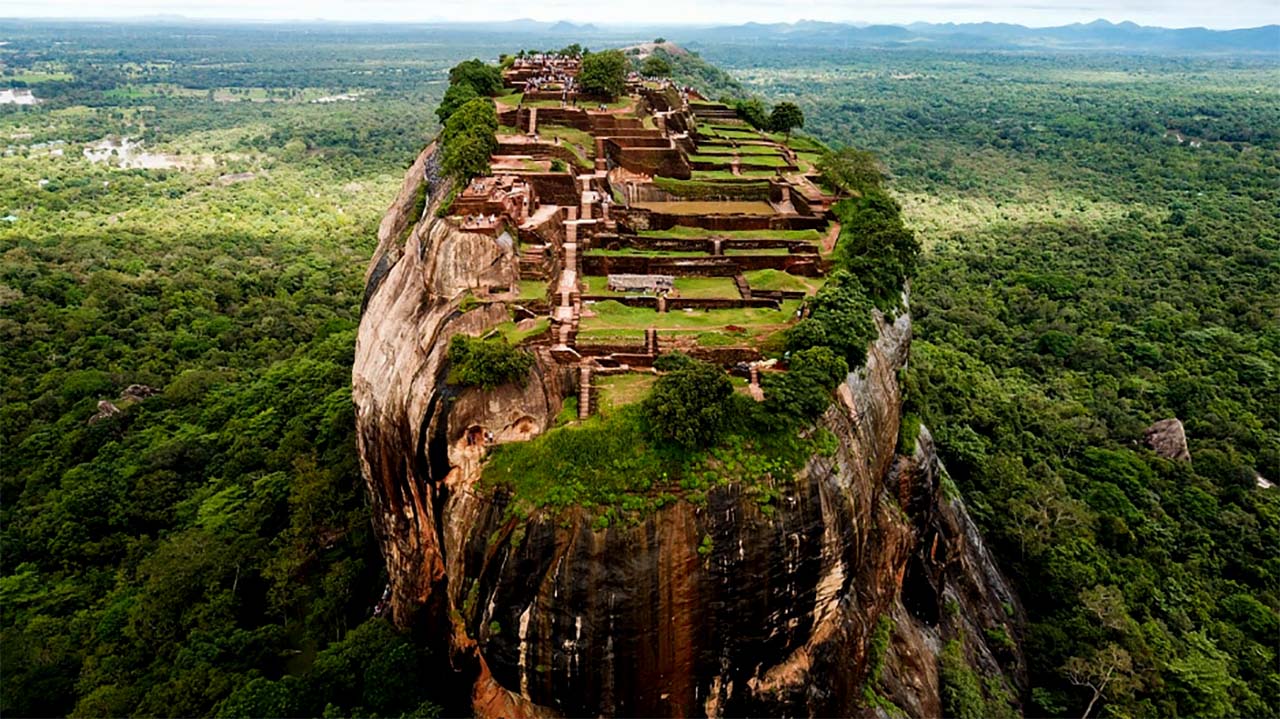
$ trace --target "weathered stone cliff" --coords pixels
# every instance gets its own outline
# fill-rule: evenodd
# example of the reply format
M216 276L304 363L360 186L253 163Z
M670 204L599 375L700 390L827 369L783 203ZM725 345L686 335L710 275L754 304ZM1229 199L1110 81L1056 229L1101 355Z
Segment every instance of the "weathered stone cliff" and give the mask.
M944 643L956 638L981 674L1009 683L1012 698L1021 693L1020 610L959 502L945 496L931 440L924 430L911 457L896 454L902 398L898 376L908 359L911 317L877 318L881 330L864 367L850 374L819 423L840 439L831 456L814 455L794 480L778 483L782 497L768 513L735 485L711 490L704 505L677 501L636 520L593 530L593 516L581 508L524 517L508 511L509 496L479 485L482 451L464 441L470 427L494 432L496 442L532 437L549 427L569 383L541 359L525 387L455 392L444 384L446 344L455 332L477 333L508 318L500 303L459 311L469 291L511 282L516 262L487 237L460 232L434 217L432 201L420 221L412 213L414 195L423 181L436 198L448 189L434 177L431 148L413 166L381 229L357 344L353 381L362 462L391 583L393 619L447 646L460 681L470 682L472 707L478 716L559 715L841 715L886 713L892 703L913 717L941 714L938 656ZM873 641L878 627L888 627L888 643Z

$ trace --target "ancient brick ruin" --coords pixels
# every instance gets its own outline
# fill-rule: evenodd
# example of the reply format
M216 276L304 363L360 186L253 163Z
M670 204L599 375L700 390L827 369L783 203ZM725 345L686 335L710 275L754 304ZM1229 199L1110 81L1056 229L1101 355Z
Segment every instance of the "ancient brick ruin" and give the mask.
M694 89L631 74L625 95L610 103L582 96L576 81L579 59L552 54L518 58L503 74L508 92L495 98L500 123L490 176L476 178L457 193L449 212L459 230L492 235L518 266L519 286L478 288L479 299L508 303L522 332L521 343L572 373L579 383L579 415L586 418L596 403L591 384L600 377L635 372L650 373L656 355L674 350L720 364L751 383L744 390L757 397L761 354L800 316L803 298L820 288L839 229L830 208L835 198L820 187L815 166L819 147L810 140L769 135L745 124L730 107L707 100Z

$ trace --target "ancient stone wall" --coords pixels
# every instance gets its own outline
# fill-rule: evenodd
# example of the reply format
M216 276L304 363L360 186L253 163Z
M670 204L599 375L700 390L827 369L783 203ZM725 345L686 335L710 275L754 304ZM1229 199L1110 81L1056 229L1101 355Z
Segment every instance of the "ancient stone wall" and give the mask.
M629 274L667 274L680 276L728 277L748 271L764 269L775 269L802 276L820 276L825 270L824 262L816 255L744 255L693 257L647 256L623 256L588 254L581 258L582 271L588 275Z
M688 179L691 175L691 168L685 156L678 150L672 147L660 148L624 147L611 138L606 138L603 143L606 156L613 162L631 172L655 176L670 177L680 179Z

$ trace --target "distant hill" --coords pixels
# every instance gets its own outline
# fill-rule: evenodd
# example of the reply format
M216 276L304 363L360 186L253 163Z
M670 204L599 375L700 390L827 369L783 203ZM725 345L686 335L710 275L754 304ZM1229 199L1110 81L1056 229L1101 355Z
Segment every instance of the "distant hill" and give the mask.
M809 21L769 24L752 23L692 30L681 33L681 40L712 42L753 42L798 43L840 46L917 46L945 48L1096 50L1144 52L1280 54L1280 25L1234 30L1212 30L1200 27L1175 29L1141 26L1131 22L1114 23L1099 19L1090 23L1041 28L1002 23L914 23L908 26L882 25L858 25Z
M1199 27L1174 29L1139 25L1132 22L1113 23L1105 20L1042 28L1004 23L913 23L909 25L871 25L802 20L792 23L755 23L706 27L599 27L589 24L520 20L488 24L493 31L515 31L607 41L643 33L668 36L681 42L798 44L826 47L922 47L941 49L1052 50L1171 53L1256 54L1280 55L1280 24L1232 30L1213 30Z

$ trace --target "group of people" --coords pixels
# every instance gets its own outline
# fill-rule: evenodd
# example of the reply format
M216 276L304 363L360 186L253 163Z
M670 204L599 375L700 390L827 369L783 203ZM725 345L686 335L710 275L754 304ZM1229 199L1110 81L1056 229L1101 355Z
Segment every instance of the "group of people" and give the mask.
M531 92L539 90L545 86L554 85L559 85L563 92L566 93L573 91L576 83L576 77L565 72L552 72L554 73L535 76L526 80L525 87L525 92Z
M477 214L475 215L469 214L464 217L463 228L468 228L480 226L493 226L497 221L498 217L494 214L485 215L483 214Z

